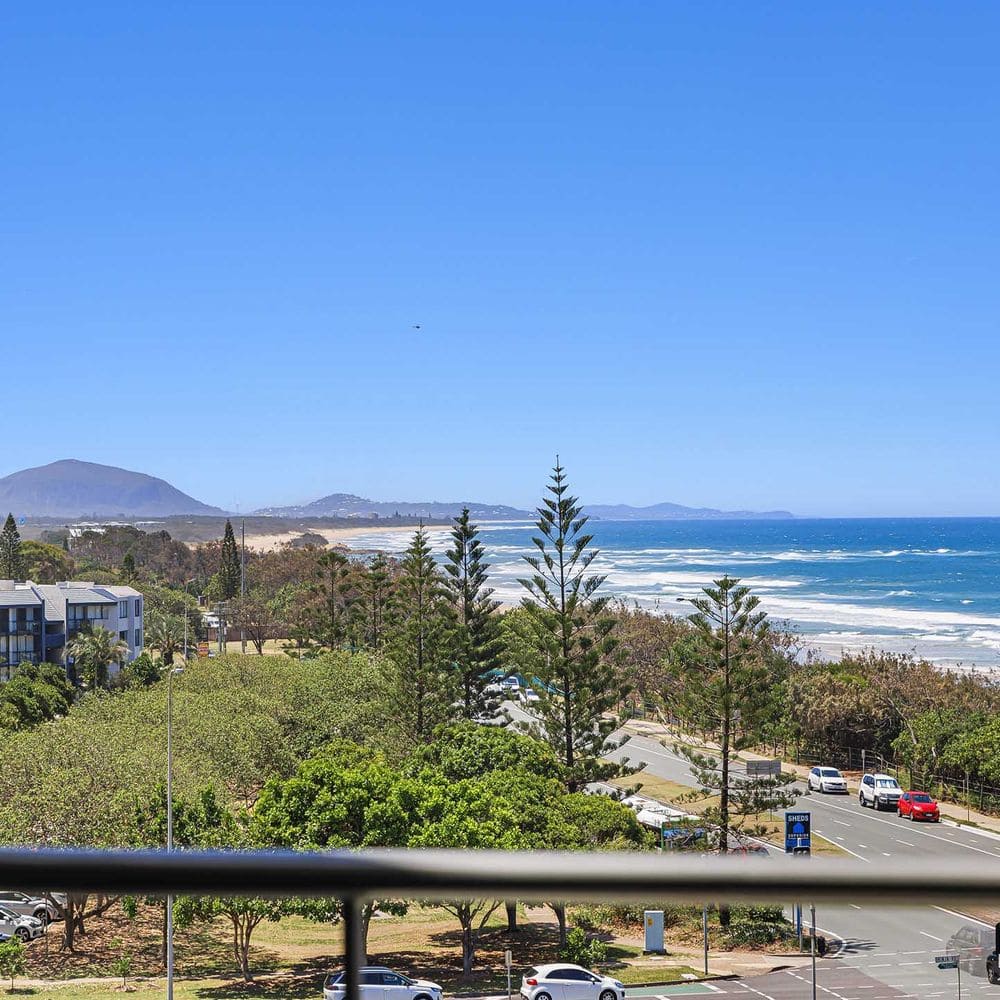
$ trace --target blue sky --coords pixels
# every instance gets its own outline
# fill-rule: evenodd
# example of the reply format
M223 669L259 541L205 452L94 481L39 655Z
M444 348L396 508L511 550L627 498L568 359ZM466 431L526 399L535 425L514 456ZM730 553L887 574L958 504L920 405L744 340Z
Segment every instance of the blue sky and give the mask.
M1000 514L998 108L995 61L1000 9L994 4L573 3L24 4L5 10L0 78L0 333L5 350L4 410L11 416L0 473L69 456L151 472L208 502L242 510L344 490L382 499L472 499L531 504L558 448L582 497L589 500L791 509L802 514Z

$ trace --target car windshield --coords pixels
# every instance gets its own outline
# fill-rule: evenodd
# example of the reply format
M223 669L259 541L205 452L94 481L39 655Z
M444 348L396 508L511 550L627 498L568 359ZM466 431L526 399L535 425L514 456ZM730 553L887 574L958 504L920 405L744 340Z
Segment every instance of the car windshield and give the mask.
M325 986L329 988L343 981L344 973L335 973L328 976Z
M933 802L931 798L928 794L924 793L916 793L911 795L912 801L919 803L928 803Z
M831 768L822 768L820 771L822 777L837 778L842 777L838 769Z
M878 779L876 783L878 787L889 788L898 788L898 785L895 779Z

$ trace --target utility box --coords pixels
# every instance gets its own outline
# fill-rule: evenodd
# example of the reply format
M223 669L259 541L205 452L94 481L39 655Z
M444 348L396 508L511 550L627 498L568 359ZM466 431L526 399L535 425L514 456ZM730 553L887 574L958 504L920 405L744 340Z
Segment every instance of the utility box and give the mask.
M644 915L645 943L644 949L645 953L655 953L660 954L664 953L664 910L645 910Z

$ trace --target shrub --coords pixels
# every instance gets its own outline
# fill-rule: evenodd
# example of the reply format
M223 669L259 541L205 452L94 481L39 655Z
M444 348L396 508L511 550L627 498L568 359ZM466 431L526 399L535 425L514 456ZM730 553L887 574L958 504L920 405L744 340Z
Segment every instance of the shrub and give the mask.
M734 907L731 912L731 922L727 932L730 943L734 945L761 946L786 940L792 933L791 924L786 920L781 907Z
M27 967L26 956L27 946L17 937L12 937L6 941L0 943L0 976L11 979L11 990L13 990L15 977L24 974Z
M568 933L565 947L560 952L560 958L564 961L590 968L604 963L607 959L607 944L597 939L588 937L582 927L577 926L572 928Z

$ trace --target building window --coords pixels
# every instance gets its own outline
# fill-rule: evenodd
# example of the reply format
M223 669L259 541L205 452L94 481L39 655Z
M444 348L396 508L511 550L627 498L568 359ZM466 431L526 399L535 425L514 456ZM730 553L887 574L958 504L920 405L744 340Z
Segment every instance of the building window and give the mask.
M128 600L123 600L119 602L119 618L128 618Z
M134 648L141 649L141 630L136 629L134 633Z
M128 630L123 630L119 632L119 637L120 641L127 643L128 635Z
M134 602L134 613L137 618L141 615L141 602L138 597Z

